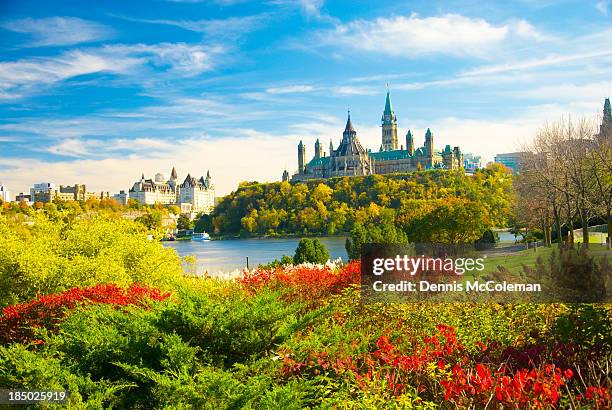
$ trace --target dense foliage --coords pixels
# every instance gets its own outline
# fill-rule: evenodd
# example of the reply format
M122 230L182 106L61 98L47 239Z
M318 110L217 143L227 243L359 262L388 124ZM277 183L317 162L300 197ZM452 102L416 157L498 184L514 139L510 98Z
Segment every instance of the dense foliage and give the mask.
M486 228L493 226L505 226L509 210L512 191L511 177L503 167L495 165L487 169L480 170L470 177L461 172L441 171L425 171L406 174L335 178L324 180L315 180L302 183L244 183L234 192L220 202L211 216L205 216L199 223L200 227L215 234L234 235L316 234L333 234L352 231L356 224L384 226L393 225L405 231L411 241L473 241L481 237Z
M273 408L294 409L307 407L328 408L467 408L538 408L559 407L608 408L612 403L610 374L612 331L609 308L584 305L569 307L561 305L379 304L361 303L358 287L359 262L337 269L312 265L251 271L237 282L222 282L209 279L177 285L170 299L157 292L143 304L123 304L120 309L104 300L91 300L85 304L72 304L50 325L43 321L36 322L40 339L33 343L18 336L0 345L0 387L69 389L71 408ZM17 319L10 308L5 314Z
M125 287L137 282L167 288L182 275L182 262L174 251L162 248L158 243L147 240L146 228L138 223L115 216L92 213L79 215L60 213L55 217L42 212L31 216L17 215L0 215L0 307L12 303L27 301L41 294L55 293L79 286L92 286L101 283L114 283Z
M293 259L293 263L297 264L308 263L314 263L325 264L330 258L329 253L324 244L317 239L302 238L297 247Z

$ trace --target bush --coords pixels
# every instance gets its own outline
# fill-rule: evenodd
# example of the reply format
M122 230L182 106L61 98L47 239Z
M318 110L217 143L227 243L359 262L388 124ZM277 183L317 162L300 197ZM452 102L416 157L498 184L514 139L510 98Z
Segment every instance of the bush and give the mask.
M158 290L137 285L133 285L128 289L122 289L115 285L97 285L89 288L74 288L59 294L39 296L34 300L24 304L11 306L4 308L0 317L0 343L6 344L12 342L28 343L32 342L43 343L40 339L35 339L37 330L44 329L53 331L65 316L78 305L95 304L107 304L121 306L133 305L138 306L147 306L150 301L160 301L170 297L170 292L163 293Z
M499 236L496 232L489 228L489 229L485 230L482 236L478 239L475 242L476 249L481 250L494 248L499 241Z
M307 238L304 238L300 240L293 259L294 264L309 263L313 263L324 264L331 258L325 246L317 239L312 240Z
M53 220L42 214L37 214L29 225L19 221L0 220L0 307L29 300L39 295L61 292L74 287L92 286L102 283L113 283L121 287L127 287L136 282L167 289L182 277L181 259L174 250L164 248L160 243L147 240L146 233L142 225L120 218L94 214L73 219Z

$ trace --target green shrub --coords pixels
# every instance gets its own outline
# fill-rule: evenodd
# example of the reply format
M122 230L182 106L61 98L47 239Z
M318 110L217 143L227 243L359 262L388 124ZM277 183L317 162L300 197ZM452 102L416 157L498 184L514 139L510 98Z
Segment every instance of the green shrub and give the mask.
M331 258L325 246L316 238L312 240L308 238L304 238L300 240L296 250L292 261L296 264L307 263L313 263L324 264Z
M88 286L100 283L114 283L124 287L138 281L166 289L182 277L181 258L172 250L163 248L160 243L147 240L146 233L141 225L121 218L94 214L81 216L71 220L53 220L43 214L37 214L31 221L9 220L1 215L0 224L0 306L28 300L39 294L55 293L77 286Z

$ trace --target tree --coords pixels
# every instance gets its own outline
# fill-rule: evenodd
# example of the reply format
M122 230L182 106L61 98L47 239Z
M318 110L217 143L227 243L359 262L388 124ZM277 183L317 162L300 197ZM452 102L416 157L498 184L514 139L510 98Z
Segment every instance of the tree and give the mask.
M525 180L527 187L521 194L524 200L531 203L528 207L530 211L525 215L539 214L546 241L550 241L550 220L553 220L559 234L562 218L568 230L568 243L573 246L573 230L575 221L579 222L582 228L584 246L588 248L589 238L588 226L591 219L597 212L597 203L605 191L597 192L597 178L594 174L593 153L598 149L593 137L596 128L591 120L582 117L575 121L569 118L564 118L541 127L532 144L526 148L533 154L525 164L525 172L528 176Z
M481 201L473 201L463 198L452 197L438 201L435 207L429 212L414 220L410 225L409 238L412 242L421 243L462 244L469 244L481 237L485 230L492 226L486 206Z
M162 224L162 213L157 210L152 210L152 211L141 216L136 218L135 221L140 223L150 230L154 230L160 228Z
M173 214L175 215L179 215L181 213L181 209L176 205L169 205L168 207L168 211Z
M368 233L364 226L360 223L356 223L351 233L351 236L346 239L345 246L348 256L350 260L355 260L360 258L362 246L368 242Z
M296 264L307 263L317 263L321 264L325 263L331 258L325 246L317 239L312 240L308 238L304 238L300 240L296 250L292 261Z
M178 219L177 222L177 229L182 230L187 230L192 229L194 224L188 216L184 214L181 214Z
M499 241L499 237L497 233L491 229L487 229L480 238L475 241L475 246L476 244L477 249L489 249L494 247Z

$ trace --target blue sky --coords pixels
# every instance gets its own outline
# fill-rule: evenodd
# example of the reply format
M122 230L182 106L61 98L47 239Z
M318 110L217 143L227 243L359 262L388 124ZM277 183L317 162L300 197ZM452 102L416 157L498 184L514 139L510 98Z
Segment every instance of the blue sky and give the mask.
M374 1L271 0L100 1L1 1L0 5L0 179L13 193L26 190L32 182L83 183L96 190L125 190L143 173L168 172L175 164L181 179L189 172L200 176L210 169L220 194L226 194L242 180L278 181L284 169L296 170L296 144L303 139L311 156L316 138L321 138L326 149L331 137L338 144L349 105L358 134L367 147L377 150L380 144L380 118L384 105L385 85L388 81L402 137L410 127L420 144L427 126L434 132L436 145L452 144L490 159L497 152L512 151L531 138L542 122L564 115L596 115L612 89L612 2L604 0L451 1Z

